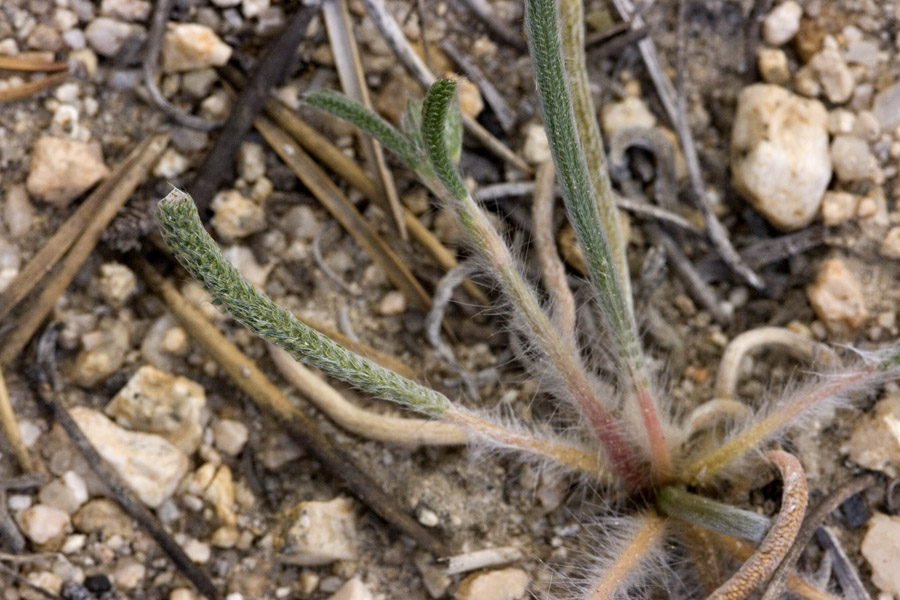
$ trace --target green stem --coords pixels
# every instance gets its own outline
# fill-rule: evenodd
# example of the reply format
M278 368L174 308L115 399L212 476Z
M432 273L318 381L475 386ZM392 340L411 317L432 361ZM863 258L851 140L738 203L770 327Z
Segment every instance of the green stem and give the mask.
M680 487L666 486L659 489L656 495L656 506L663 514L696 524L706 528L733 536L758 542L762 540L770 526L770 521L767 517L704 497L689 492Z

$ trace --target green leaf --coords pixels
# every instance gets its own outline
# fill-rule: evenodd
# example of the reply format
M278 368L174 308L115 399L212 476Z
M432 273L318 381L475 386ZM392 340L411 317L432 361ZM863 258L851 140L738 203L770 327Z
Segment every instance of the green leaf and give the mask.
M329 90L321 90L305 97L305 103L335 115L355 125L376 139L397 156L412 170L417 170L421 164L421 156L416 150L415 144L387 121L360 103L342 94Z
M465 200L469 194L453 159L451 141L448 137L448 120L454 103L458 106L456 81L443 79L434 83L429 90L423 103L422 116L422 132L427 152L436 176L457 200Z
M192 199L188 194L176 189L158 203L157 218L163 238L183 266L231 316L255 333L292 354L296 359L369 393L431 416L440 416L451 408L451 403L443 394L427 388L350 351L296 319L289 311L277 305L267 296L248 282L224 256L219 248L203 227Z
M636 325L620 281L610 241L601 219L593 192L591 178L578 136L572 101L567 80L556 0L527 0L526 22L538 93L542 108L545 128L561 186L568 215L588 264L591 280L597 292L597 298L618 347L618 355L623 357L632 370L641 358Z

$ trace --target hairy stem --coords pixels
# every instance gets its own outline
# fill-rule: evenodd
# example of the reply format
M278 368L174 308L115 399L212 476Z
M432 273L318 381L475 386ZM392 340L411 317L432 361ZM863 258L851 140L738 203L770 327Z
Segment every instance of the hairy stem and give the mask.
M597 396L578 357L560 336L541 307L535 293L519 272L509 249L484 212L469 193L455 165L449 155L444 130L445 115L451 102L455 101L456 85L454 81L445 79L434 83L423 104L423 137L435 174L443 186L443 190L435 190L446 203L454 208L462 225L525 321L532 338L545 354L553 367L559 383L563 385L592 427L594 433L606 450L614 468L631 488L643 485L645 478L633 450L609 412Z
M748 429L738 434L724 444L702 455L687 466L684 479L700 485L710 482L724 467L750 450L759 446L762 442L788 425L801 414L827 400L860 384L869 378L880 375L879 367L874 365L865 367L846 373L829 377L802 391L793 398Z
M559 7L561 27L561 41L565 59L566 74L572 99L576 127L590 176L591 185L601 221L609 239L612 254L616 265L619 282L629 310L633 314L633 306L626 254L626 246L612 189L601 135L590 93L584 48L584 17L582 0L560 0Z
M443 394L421 385L346 349L297 319L287 310L275 304L270 298L250 284L224 256L202 225L192 200L186 193L176 189L159 203L157 215L163 237L180 262L229 314L253 332L283 349L302 362L374 395L427 415L447 419L474 431L502 446L511 446L592 473L599 473L603 470L595 455L575 448L539 439L524 433L513 431L474 416L453 405Z
M582 96L577 107L579 118L570 91L574 85L577 93L584 65L573 64L568 71L566 63L581 51L571 49L569 57L563 52L563 28L572 44L582 35L571 21L580 11L580 6L567 5L566 13L570 20L565 29L558 16L556 0L527 0L526 19L530 47L546 131L562 189L567 211L587 263L590 277L597 294L597 298L617 348L616 354L629 374L635 398L641 413L649 443L653 478L664 483L671 478L672 462L655 402L650 392L629 294L630 285L623 285L622 281L629 278L621 253L617 261L615 241L621 248L621 235L616 224L612 234L604 224L607 218L613 223L618 217L608 193L601 200L609 209L600 209L594 191L595 182L605 194L609 189L608 181L594 180L588 167L580 134L588 135L590 159L595 161L602 157L602 149L589 101ZM588 121L593 122L595 131L591 133ZM607 212L605 219L600 211Z
M591 592L590 600L608 600L625 580L638 566L656 544L664 531L665 527L665 519L653 512L649 512L639 516L640 525L624 549L618 553L618 558Z

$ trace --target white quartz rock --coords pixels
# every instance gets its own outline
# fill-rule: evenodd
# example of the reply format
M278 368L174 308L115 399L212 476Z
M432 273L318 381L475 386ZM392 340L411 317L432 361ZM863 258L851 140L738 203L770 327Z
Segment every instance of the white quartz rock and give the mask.
M832 164L829 151L826 108L818 101L801 98L778 86L765 84L755 84L747 87L741 92L731 141L732 173L735 186L744 197L775 226L785 230L794 230L808 225L818 212L832 173Z

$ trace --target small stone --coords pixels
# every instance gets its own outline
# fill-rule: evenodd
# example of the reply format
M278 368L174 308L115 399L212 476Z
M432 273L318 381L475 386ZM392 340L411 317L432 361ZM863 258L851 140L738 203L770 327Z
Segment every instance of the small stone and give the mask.
M188 588L176 588L168 595L168 600L197 600L197 596Z
M318 588L320 579L318 574L312 571L303 570L299 578L299 583L301 595L304 597L311 595Z
M214 213L211 222L221 236L232 239L241 238L263 230L266 226L265 213L259 205L244 196L237 190L228 190L217 193L211 205Z
M67 555L77 554L81 552L86 544L87 538L84 534L74 534L68 536L61 547L60 552Z
M794 88L797 93L808 98L815 98L819 96L821 92L821 86L812 70L809 66L805 66L796 71L794 78Z
M181 545L188 557L194 562L200 564L204 564L208 562L211 556L211 547L207 544L193 538L189 538L181 544Z
M143 581L146 575L146 569L143 564L131 558L126 558L119 562L112 574L112 578L118 587L128 590L136 589Z
M24 535L42 550L55 550L61 547L70 526L70 519L68 514L60 509L41 504L37 504L23 511L18 519Z
M357 556L355 537L355 522L351 502L344 498L337 498L326 502L301 502L289 511L282 530L276 534L274 542L275 548L282 553L284 561L303 566L312 566L328 564L338 560L354 560Z
M861 543L860 552L869 564L872 570L872 583L885 593L895 597L900 596L900 572L897 568L897 558L900 554L900 517L887 515L876 511L869 521L867 532Z
M851 135L839 135L834 138L830 148L831 161L838 180L845 182L850 182L874 178L879 169L877 160L871 151L868 143L864 140Z
M54 479L41 488L38 497L41 504L61 510L68 515L73 515L81 505L75 497L71 490L60 480Z
M462 581L454 594L455 600L516 600L525 596L530 579L529 575L525 571L515 568L497 570L474 574L466 578Z
M778 48L761 47L758 52L758 69L763 80L767 83L785 86L790 80L791 74L786 53L782 50Z
M262 465L268 470L274 472L278 471L289 463L304 456L305 453L302 447L291 437L283 433L276 433L273 435L265 436L263 442L263 449L258 453L258 457Z
M74 471L67 471L63 474L62 481L71 493L73 498L79 507L85 503L89 499L89 495L86 482L84 480L79 474Z
M803 9L798 2L789 0L780 4L770 11L763 21L763 37L766 43L772 46L779 46L788 42L799 32Z
M238 153L238 172L241 178L250 183L252 183L264 176L266 171L265 158L265 151L261 145L253 142L245 142L240 145Z
M236 524L236 516L234 512L235 496L235 490L233 482L233 476L230 469L227 465L221 465L216 469L213 477L209 484L203 492L204 497L214 508L218 517L225 525L232 526Z
M137 21L142 22L147 20L150 14L152 8L150 2L143 0L103 0L100 10L101 14L129 21Z
M61 49L63 45L63 41L59 33L54 27L44 24L38 24L31 32L26 41L28 47L34 50L56 52Z
M327 600L374 600L373 594L361 580L359 576L355 576L344 584L332 595Z
M853 93L856 86L856 82L852 72L844 61L839 51L834 48L826 47L815 55L808 64L820 83L827 99L834 104L841 104L849 100Z
M732 171L735 187L774 225L784 230L794 230L808 225L819 210L823 195L831 178L832 171L828 145L827 112L820 102L799 97L778 86L757 83L747 87L741 92L731 140Z
M829 112L828 119L828 131L833 135L849 134L853 131L856 121L856 114L845 108L837 108Z
M85 37L83 30L74 28L63 32L61 38L68 48L78 51L85 50L87 45L86 35ZM72 55L70 53L70 59L72 59Z
M20 239L30 231L34 218L34 209L31 203L25 186L21 184L9 186L6 195L6 201L4 206L3 217L10 235L15 239Z
M853 126L852 133L870 143L878 141L881 133L881 126L879 120L872 111L864 110L859 112Z
M216 448L220 451L230 456L235 456L239 455L248 439L248 427L241 422L229 419L223 419L216 422L213 428L213 432Z
M18 246L5 239L0 238L0 291L5 290L12 282L18 274L21 266L21 255Z
M9 509L16 511L22 511L32 506L33 504L32 496L25 494L11 494L8 498L8 502L7 502Z
M889 230L882 243L879 251L881 255L887 258L898 260L900 260L900 227L894 227Z
M237 544L240 538L240 533L237 528L230 526L222 526L212 533L210 540L211 545L218 548L234 548Z
M33 585L52 594L58 594L62 591L63 582L62 578L54 572L48 571L34 571L29 573L26 579ZM33 590L24 589L21 598L24 600L42 600L46 597L41 594L29 594Z
M233 264L244 277L252 284L258 288L264 289L269 274L276 265L274 261L263 265L257 262L255 255L251 249L243 245L235 245L224 248L222 252L226 259Z
M602 108L602 125L604 133L609 139L620 130L627 127L634 127L651 128L656 125L657 119L642 100L637 97L628 97L620 101L608 104Z
M882 131L891 131L900 126L900 81L880 91L875 95L872 111L880 123Z
M293 206L282 218L281 225L285 233L293 237L293 239L308 242L314 239L321 229L321 222L316 213L310 206L304 205Z
M71 368L71 378L77 385L88 388L94 386L103 381L122 366L126 357L127 351L130 347L130 333L128 327L120 321L110 318L103 318L98 329L86 333L81 336L82 349L76 357L75 361Z
M44 136L37 141L32 153L30 170L26 183L28 192L58 207L64 207L99 181L109 175L109 170L104 163L100 143L87 143L58 137Z
M173 148L168 148L159 159L153 169L153 174L157 177L169 180L174 179L186 172L190 167L190 160Z
M387 293L382 299L379 304L378 310L381 315L386 316L398 315L404 312L406 308L406 302L405 297L401 291L394 290Z
M183 452L160 436L124 430L97 411L83 407L74 407L71 411L72 416L101 455L126 482L145 504L154 508L173 495L189 466L189 459Z
M134 528L131 520L116 503L104 498L90 501L78 510L72 518L72 522L76 530L85 534L99 533L99 537L104 540L115 536L125 539L130 539L134 534Z
M881 399L855 428L849 443L849 456L856 463L865 468L880 471L893 478L897 477L900 472L900 396L895 395Z
M105 412L120 424L139 431L158 434L187 454L192 454L199 446L202 435L202 413L206 404L205 390L201 385L184 377L172 375L148 365L140 368L106 406Z
M98 596L112 589L112 583L106 575L101 573L101 574L92 575L85 578L84 583L85 587L92 593Z
M99 54L106 57L114 57L122 48L126 41L132 38L141 37L145 34L142 28L126 22L106 17L99 17L91 22L84 30L86 41Z
M137 286L137 280L135 274L125 265L115 262L102 264L100 268L99 290L104 299L111 307L122 307L136 290Z
M197 70L186 72L182 78L181 90L197 99L201 99L208 96L212 87L219 78L215 70L211 68Z
M852 218L856 214L859 198L852 194L840 191L829 191L824 194L822 205L822 216L824 224L828 226L834 226L845 222Z
M270 6L270 0L242 0L241 5L241 11L246 19L250 19L258 16L267 10Z
M460 109L462 113L473 118L477 117L484 110L484 102L480 90L474 83L467 79L460 79L458 83Z
M525 134L525 141L523 149L523 155L526 161L532 164L540 164L547 161L551 158L548 139L543 125L535 123L531 123L526 127Z
M841 258L835 257L825 260L821 265L817 279L807 290L809 301L816 313L834 335L841 337L848 337L854 334L870 315L865 305L865 299L859 281Z
M441 523L437 514L429 508L421 507L416 512L417 519L419 523L426 527L434 527Z
M231 47L226 44L207 26L190 23L178 23L170 26L166 33L163 50L162 67L163 72L168 73L196 70L214 66L223 66L230 58L232 51Z

